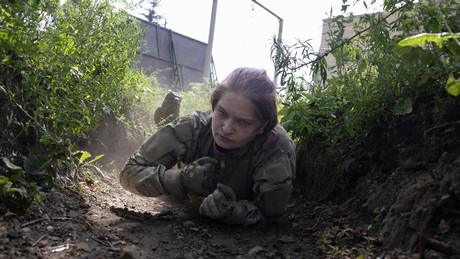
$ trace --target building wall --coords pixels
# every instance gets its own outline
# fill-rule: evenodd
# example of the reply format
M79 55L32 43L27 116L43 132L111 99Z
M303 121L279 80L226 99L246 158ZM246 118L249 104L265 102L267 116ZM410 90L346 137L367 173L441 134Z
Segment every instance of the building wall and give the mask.
M330 38L328 34L331 30L328 26L329 18L323 20L323 25L321 43L320 45L319 54L323 54L331 49L326 41ZM354 18L352 22L344 24L345 28L343 38L348 39L352 38L356 33L353 28L359 21L362 16L367 14L359 15L354 16ZM326 59L328 66L328 78L330 78L334 73L333 69L330 68L336 66L336 60L332 54L326 55ZM397 18L397 13L386 18L387 23L393 23ZM394 31L390 31L390 37L398 34L400 32ZM443 2L441 0L431 0L437 3ZM458 23L460 23L460 17L459 15ZM337 30L337 27L334 27L333 30ZM420 4L428 4L423 2ZM388 15L384 14L385 18ZM370 25L365 25L368 26ZM365 47L367 46L362 46Z
M191 83L203 83L204 66L206 54L207 44L165 28L153 23L139 19L141 24L145 29L145 35L146 45L144 48L144 53L140 57L140 65L146 74L150 74L156 72L158 77L159 83L173 90L180 91L189 91Z
M324 20L323 21L322 35L321 42L319 52L321 54L323 54L331 50L331 49L327 42L330 39L329 34L331 30L331 29L334 30L338 28L334 27L334 28L329 28L328 23L330 20L329 18ZM345 26L343 38L348 39L354 36L355 32L353 29L354 25L359 22L361 16L354 16L353 22L345 24L344 23ZM335 66L336 62L335 58L332 54L328 54L326 57L326 61L328 65L329 68ZM328 75L330 72L332 71L328 71Z
M330 19L323 19L323 25L321 43L320 45L319 54L323 54L327 52L331 49L327 42L330 38L328 33L332 30L337 30L337 27L329 28L328 24ZM364 15L357 15L353 17L353 21L344 24L345 27L343 37L345 39L351 39L358 32L353 29L355 26ZM336 58L331 54L326 55L326 61L328 65L328 79L334 74L334 69L332 68L336 66ZM386 18L387 23L390 23L396 20L396 15L393 15ZM396 31L391 31L389 36L395 36L398 32ZM365 26L360 30L363 30L369 26L369 24L361 24L361 26ZM351 41L356 42L357 37ZM363 48L366 48L368 46L362 45ZM363 32L366 33L368 32Z

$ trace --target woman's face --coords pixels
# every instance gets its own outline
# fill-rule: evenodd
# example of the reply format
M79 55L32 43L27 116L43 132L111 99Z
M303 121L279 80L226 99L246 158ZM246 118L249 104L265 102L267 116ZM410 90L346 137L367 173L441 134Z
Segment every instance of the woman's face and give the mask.
M250 100L239 94L231 92L226 92L220 98L212 112L212 131L216 144L220 147L226 149L236 149L242 147L254 139L256 135L261 134L264 127L260 119L257 115L256 108Z

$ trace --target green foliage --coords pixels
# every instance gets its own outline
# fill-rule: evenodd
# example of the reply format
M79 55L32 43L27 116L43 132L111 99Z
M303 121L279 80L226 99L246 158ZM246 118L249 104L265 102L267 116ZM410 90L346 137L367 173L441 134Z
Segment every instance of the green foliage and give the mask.
M450 75L449 79L447 80L446 87L447 92L452 95L454 96L458 96L460 93L460 81L459 79L455 79L453 75Z
M100 169L93 163L105 155L102 154L97 156L89 161L85 161L91 157L90 153L86 151L76 150L78 151L73 152L73 157L77 158L73 160L75 169L77 176L76 182L79 189L81 189L81 186L78 180L80 178L78 174L81 174L84 178L85 181L94 184L100 188L100 187L97 182L92 176L91 169L94 170L101 176L105 179L106 178L104 174L101 169ZM81 154L80 158L77 156Z
M455 38L460 38L460 33L452 34L443 34L445 33L435 34L423 33L418 35L417 35L407 38L403 40L398 43L400 46L410 46L414 47L419 46L423 46L427 45L431 42L435 43L438 47L441 47L448 44L450 40L452 40Z
M319 239L317 240L316 245L320 248L330 247L337 251L339 247L335 247L331 245L336 243L340 240L348 240L353 239L353 230L350 228L341 229L337 226L333 226L335 227L329 227L324 230L321 235Z
M449 115L444 106L450 95L458 96L458 79L460 75L460 49L457 20L460 4L456 1L447 1L440 4L432 1L415 4L410 1L396 1L385 1L386 13L366 14L356 17L352 16L346 17L340 15L327 20L329 28L327 39L330 49L323 53L317 54L308 42L299 42L293 46L275 45L272 50L280 65L277 72L281 77L281 84L285 87L282 92L283 107L279 113L283 116L281 123L297 141L299 153L306 150L312 142L320 143L329 149L344 155L348 154L372 132L393 116L399 116L411 113L415 107L430 121L435 124L447 122ZM350 38L345 38L346 24L352 24L353 32ZM312 82L301 72L312 69ZM327 64L326 56L333 57L335 65ZM454 105L460 105L454 99Z
M181 108L181 115L186 115L194 111L201 110L209 110L211 107L210 101L212 90L206 89L200 82L195 84L191 85L191 91L181 92L182 97Z
M444 34L446 33L435 34L431 34L423 33L421 34L407 38L399 42L399 46L416 47L421 47L434 43L437 48L446 48L455 55L460 55L460 42L457 40L460 39L460 33L452 33ZM448 79L446 83L446 89L448 93L454 96L458 96L460 93L460 81L457 79L455 79L453 74L450 74ZM423 56L430 55L430 50L423 49L420 51ZM422 53L427 52L429 53ZM420 58L417 59L420 60Z
M20 1L0 2L0 105L7 108L1 114L0 155L12 159L7 165L0 167L2 196L10 204L20 204L20 210L25 210L32 201L42 202L41 187L38 183L47 182L47 189L52 188L56 173L69 174L74 171L78 187L82 177L86 183L97 184L92 173L104 174L94 163L102 156L91 159L89 153L78 149L76 143L97 127L99 122L108 115L114 115L119 123L123 123L132 130L137 130L147 134L155 130L152 121L155 108L161 105L166 90L160 87L155 74L147 77L137 68L139 52L142 48L144 33L137 20L111 6L109 1L77 0L67 1L62 4L58 0ZM202 91L197 88L189 93L184 93L183 112L202 106Z
M96 128L100 120L109 114L114 114L121 121L127 123L124 112L138 105L149 87L145 78L137 68L137 56L143 42L143 31L136 20L125 13L118 11L107 1L78 0L65 2L61 5L57 0L0 1L0 105L5 108L1 114L0 125L2 129L0 143L1 156L10 157L13 162L4 157L5 166L0 167L2 196L9 205L18 204L18 211L24 210L33 201L42 202L44 196L38 183L44 180L48 183L47 188L51 188L56 175L56 168L65 173L75 170L88 179L89 169L98 171L93 163L100 157L87 161L89 155L84 151L77 151L74 141L86 137L86 133Z
M2 160L8 170L9 174L8 176L0 176L0 197L1 203L13 213L24 213L33 201L37 202L38 204L42 205L45 198L45 195L40 186L33 182L27 181L25 178L27 174L39 173L43 170L40 169L41 165L37 167L32 166L36 163L32 162L28 166L30 170L25 171L20 167L13 164L7 158L3 157Z
M140 45L142 35L135 21L122 13L115 12L107 2L95 2L84 0L74 4L70 2L46 14L48 1L39 2L36 8L37 15L32 22L42 25L20 39L24 44L23 48L14 47L1 59L11 61L2 65L12 74L18 76L18 82L2 82L2 91L17 105L27 104L25 110L38 126L44 127L58 136L69 135L81 136L85 132L97 126L97 122L108 112L120 113L121 108L129 105L133 102L137 86L136 77L126 77L130 65L136 65L135 57ZM11 46L12 42L8 37L1 45ZM17 58L22 62L12 62ZM17 12L10 12L13 16Z

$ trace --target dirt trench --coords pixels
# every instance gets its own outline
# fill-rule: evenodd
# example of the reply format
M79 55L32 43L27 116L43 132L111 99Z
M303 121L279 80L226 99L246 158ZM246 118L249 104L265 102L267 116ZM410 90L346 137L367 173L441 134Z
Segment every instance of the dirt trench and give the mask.
M110 134L93 135L94 140L87 150L93 155L110 151L101 165L106 177L96 176L97 184L81 180L82 190L76 189L74 181L62 175L57 178L57 187L47 193L46 208L34 204L26 215L7 214L0 216L0 258L460 258L460 230L460 149L445 150L437 160L426 160L419 145L409 144L417 141L418 135L412 128L396 127L400 134L391 133L392 138L372 141L373 146L362 149L358 156L345 158L338 167L330 157L314 150L298 159L300 174L296 180L294 192L285 215L275 224L243 227L223 225L201 217L189 202L166 197L158 198L143 198L127 192L119 186L118 173L127 158L142 142L143 137L129 131L102 124ZM108 142L115 139L124 140L129 142Z
M116 174L108 174L108 179L99 179L101 189L93 185L85 185L79 193L69 187L57 188L48 194L48 207L33 206L26 217L2 216L0 220L0 258L325 258L345 258L356 258L362 255L366 258L388 255L409 258L407 254L400 251L382 249L377 236L369 230L367 224L354 224L350 218L338 215L337 207L320 204L307 203L301 196L294 195L286 215L277 223L272 225L243 227L223 225L203 218L185 201L162 198L142 198L129 193L120 188L116 180Z
M459 190L447 183L454 183L453 179L445 179L436 188L426 175L418 178L419 183L394 194L394 202L385 209L385 195L395 190L389 187L397 183L404 186L407 172L399 169L385 182L378 186L372 186L372 180L366 180L362 183L368 185L369 193L342 203L324 202L315 202L300 194L299 189L294 193L285 216L275 225L242 227L223 225L201 217L188 201L167 198L145 198L134 195L123 190L118 183L116 171L106 172L106 179L98 177L99 187L94 184L81 182L83 190L77 191L69 180L61 178L61 187L53 189L48 195L47 207L32 206L26 216L5 215L0 218L0 258L360 258L447 258L454 258L458 240L458 218L451 214L452 199L443 195L440 200L433 200L429 197L442 194L444 190ZM434 170L439 172L459 168L460 156L446 155ZM419 236L414 231L417 227L425 233L425 239L417 238L409 249L407 241ZM424 204L429 209L419 218L418 208ZM458 177L458 170L453 170L448 177ZM428 201L438 204L429 206ZM372 216L367 212L373 208ZM386 233L392 238L385 237Z

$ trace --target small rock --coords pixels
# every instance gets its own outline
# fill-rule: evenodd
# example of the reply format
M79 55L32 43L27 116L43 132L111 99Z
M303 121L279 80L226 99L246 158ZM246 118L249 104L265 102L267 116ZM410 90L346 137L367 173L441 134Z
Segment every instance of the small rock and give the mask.
M7 228L5 224L0 223L1 224L0 227L0 238L6 237L8 233Z
M118 236L114 234L107 234L107 239L108 237L109 241L116 241L120 240Z
M251 248L247 254L248 255L254 255L258 253L263 250L264 250L264 248L260 246L256 246L252 248Z
M439 224L439 232L443 234L445 234L449 232L451 228L450 225L450 224L447 220L443 219L442 219Z
M288 236L284 235L278 238L279 243L280 242L285 243L294 243L295 241L293 237L292 236Z
M186 221L183 223L184 227L188 228L192 228L196 226L195 222L194 222L190 220Z
M22 234L27 234L31 232L31 228L29 227L25 227L21 229L20 232Z
M425 249L423 258L436 259L445 259L447 258L444 254L434 250L426 250Z
M86 258L93 259L99 259L106 258L107 254L105 250L104 252L101 248L97 247L96 248L96 249L88 254L86 257Z
M134 245L133 245L123 248L121 253L119 257L119 259L134 259L139 258L139 256L137 252L137 247Z
M76 246L77 248L77 249L87 252L91 252L92 250L91 246L88 244L83 242L79 242L79 244L78 242Z
M187 252L189 253L186 253L182 256L186 259L192 259L196 257L193 252Z
M54 227L52 226L47 226L46 228L48 232L53 232L54 231Z

